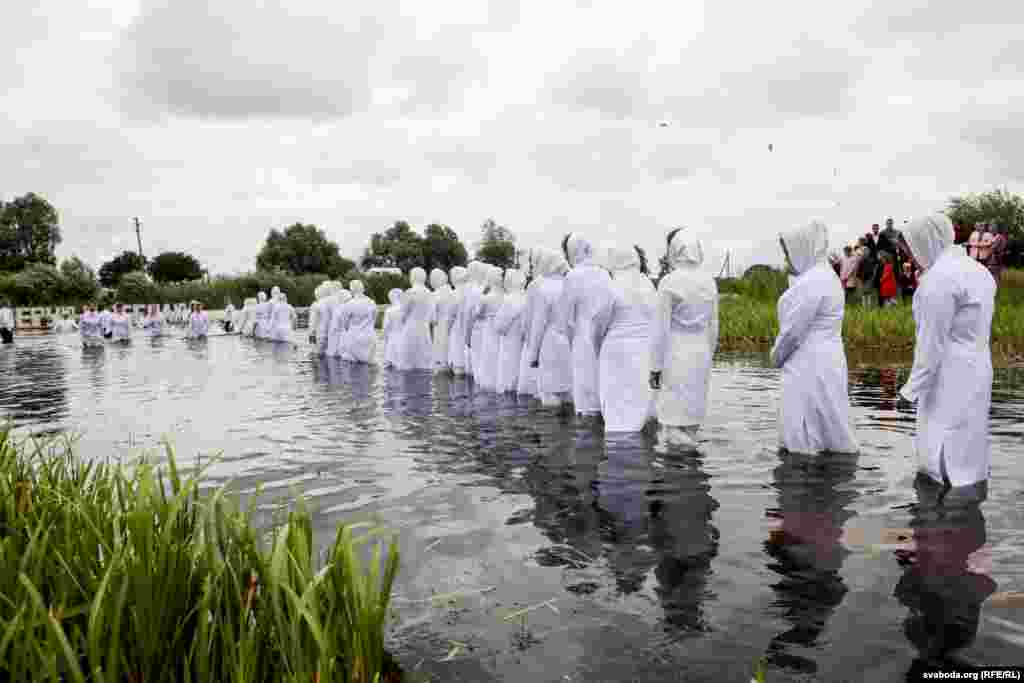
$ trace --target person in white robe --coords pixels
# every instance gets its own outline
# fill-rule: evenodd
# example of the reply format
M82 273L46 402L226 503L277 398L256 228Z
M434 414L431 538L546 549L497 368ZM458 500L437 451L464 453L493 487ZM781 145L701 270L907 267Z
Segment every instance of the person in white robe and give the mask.
M113 313L113 305L108 309L102 310L99 314L99 318L101 329L101 333L104 338L109 339L112 337L111 321Z
M79 320L79 330L84 348L103 346L102 328L99 315L94 305L87 305Z
M225 333L229 334L235 331L234 325L235 311L233 304L229 301L225 307L222 320L222 325Z
M114 313L110 316L110 322L111 340L117 342L126 343L130 341L131 335L131 319L130 314L126 313L122 304L116 304Z
M328 281L323 284L324 294L317 316L317 326L315 330L318 356L329 356L331 323L339 300L340 283L336 281Z
M685 229L676 229L668 234L666 259L672 270L659 281L656 312L652 322L650 358L651 386L655 391L658 419L667 442L696 447L696 433L706 417L713 358L718 346L719 332L719 297L716 282L710 274L700 270L704 260L703 244L687 236Z
M532 360L529 356L529 341L534 308L541 280L539 272L538 259L542 251L535 249L530 252L529 257L531 280L526 289L523 309L521 314L522 348L516 390L517 396L525 398L533 397L538 395L537 369L531 366Z
M308 340L311 345L317 345L316 336L319 312L322 305L322 301L326 295L325 282L317 286L314 291L314 300L310 306L308 314Z
M347 321L344 315L344 307L352 298L352 293L339 282L336 286L335 294L332 298L329 329L328 334L328 344L326 355L332 357L341 357L345 346L347 330Z
M149 310L143 320L143 327L144 335L148 337L158 337L163 335L164 320L158 305L149 306Z
M78 330L78 325L71 318L69 314L65 313L62 319L56 323L54 329L57 334L67 334Z
M189 316L186 337L193 339L203 339L207 338L209 330L209 318L207 313L199 302L192 302L192 311Z
M432 355L432 343L429 326L432 315L433 298L426 286L427 275L425 269L417 267L410 271L411 288L405 291L402 298L400 316L402 332L397 354L397 364L400 370L431 370L433 366Z
M255 307L255 322L253 336L257 339L266 339L269 335L269 329L272 304L267 301L267 295L263 292L259 292L257 296L257 304Z
M476 374L479 367L479 359L483 344L483 327L476 326L476 320L482 300L485 288L488 269L488 265L478 261L472 261L468 266L469 281L465 290L462 308L460 312L463 328L463 336L466 347L466 374L472 376L477 380Z
M4 344L8 344L13 343L14 336L14 332L16 328L15 314L13 309L5 302L0 302L0 335Z
M384 314L383 323L384 351L384 367L396 367L397 353L401 338L402 329L400 316L401 310L402 289L394 288L389 291L388 296L390 303Z
M455 376L462 376L466 374L467 362L467 350L465 346L465 330L461 315L465 300L466 288L468 284L468 272L466 268L461 266L451 268L450 277L454 289L451 302L451 306L448 316L449 321L448 338L449 347L448 354L448 364Z
M563 249L571 269L565 280L563 297L559 305L558 322L570 343L573 366L573 400L577 415L595 416L600 414L599 370L596 351L593 347L593 335L589 325L594 317L596 303L603 300L612 282L607 271L593 262L593 247L589 241L577 233L570 233L563 242Z
M500 307L494 319L493 328L499 340L497 373L495 390L499 393L513 393L517 391L520 365L523 354L523 312L525 308L525 277L521 270L511 268L505 272L504 283L505 294Z
M437 372L447 371L449 367L449 334L451 325L450 320L453 310L454 292L449 283L449 277L442 269L436 268L430 272L430 282L433 293L432 321L433 325L433 347L432 351L433 369Z
M774 367L782 369L782 392L779 422L781 447L790 452L811 455L823 452L854 453L859 449L850 422L847 362L842 335L845 299L840 281L828 261L828 228L823 222L813 221L807 225L781 235L780 240L793 281L778 303L779 334L771 350L771 360Z
M649 383L649 373L651 324L656 304L656 292L653 284L641 270L642 262L639 252L633 247L618 247L609 250L606 262L613 278L604 301L597 302L593 319L588 326L592 330L594 348L599 358L601 413L604 418L605 432L640 432L655 415L654 398Z
M256 321L255 314L255 307L257 303L256 298L250 297L245 299L242 311L241 322L239 328L241 335L250 337L254 335Z
M290 341L296 317L297 317L293 307L288 303L287 296L284 292L279 292L277 301L273 309L273 318L271 328L271 340L277 342L286 342Z
M375 357L376 343L376 329L377 307L375 303L365 295L365 287L361 280L354 280L349 283L349 290L352 295L352 299L343 305L341 314L345 322L346 331L345 344L342 359L358 363L372 363Z
M487 268L487 291L481 299L474 324L474 331L478 326L482 331L480 337L479 369L474 376L477 386L486 391L496 391L500 346L500 337L494 327L495 318L504 298L504 278L502 269L490 264Z
M917 406L915 446L919 470L938 483L957 488L989 480L990 473L989 416L993 377L990 342L996 290L995 280L984 266L969 257L962 247L954 244L954 228L948 217L938 214L913 221L903 229L903 238L914 261L923 272L913 299L913 314L916 326L914 361L909 379L900 391L901 397Z
M573 371L570 347L563 328L557 321L557 308L562 300L565 274L569 266L561 255L550 250L538 250L536 269L539 279L527 346L531 367L537 369L538 394L544 407L567 407L572 401Z

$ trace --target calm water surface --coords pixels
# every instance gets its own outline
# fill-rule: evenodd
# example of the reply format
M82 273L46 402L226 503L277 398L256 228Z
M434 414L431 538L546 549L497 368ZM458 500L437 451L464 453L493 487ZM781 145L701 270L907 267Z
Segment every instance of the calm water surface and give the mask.
M896 409L896 390L907 374L906 366L852 368L853 415L864 452L857 458L831 458L826 465L778 455L775 443L779 377L759 355L723 355L715 365L709 416L698 455L683 453L647 437L612 439L572 420L474 390L468 382L315 359L297 332L293 346L226 337L191 343L174 336L85 353L74 336L19 336L14 346L0 349L0 408L24 431L75 430L83 457L133 455L169 436L183 459L222 453L211 478L249 494L262 484L265 517L292 491L304 492L316 509L318 539L329 541L338 522L376 517L401 533L402 565L389 640L406 668L438 681L748 681L756 659L766 658L768 680L901 681L925 652L936 655L967 643L955 656L971 664L1024 664L1024 609L981 604L992 592L1024 589L1024 372L997 370L992 409L993 478L984 504L935 505L931 491L914 489L913 414Z

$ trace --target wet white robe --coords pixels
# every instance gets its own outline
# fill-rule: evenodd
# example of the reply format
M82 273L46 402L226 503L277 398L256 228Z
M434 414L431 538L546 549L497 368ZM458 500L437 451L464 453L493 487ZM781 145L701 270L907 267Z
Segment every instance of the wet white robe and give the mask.
M102 344L102 327L99 314L95 313L83 313L79 319L79 330L83 344L87 346L94 346Z
M108 311L103 311L98 314L101 331L101 333L104 337L110 333L111 333L111 325L112 313Z
M202 310L201 312L191 313L188 319L188 326L187 337L192 338L204 338L208 336L209 324L208 314Z
M112 341L128 341L131 336L131 317L127 314L115 314L110 317L110 328Z
M590 325L599 360L601 409L606 432L638 432L655 414L654 397L649 385L651 323L654 316L656 296L654 285L638 269L616 271L605 301L599 304Z
M661 371L661 389L655 393L658 419L662 425L674 427L693 427L702 424L706 416L713 358L718 342L719 319L717 286L710 275L699 272L697 264L680 263L674 271L664 277L659 284L656 310L651 329L651 371Z
M383 322L384 348L384 364L393 367L397 367L398 353L398 347L401 340L401 308L400 304L392 304L385 310Z
M913 301L916 335L914 363L909 380L900 392L906 399L917 402L917 423L915 445L920 470L942 483L944 473L953 487L961 487L989 479L990 469L989 417L993 376L990 341L996 284L989 271L967 255L961 246L952 246L951 236L942 244L935 242L925 247L930 252L924 257L912 237L907 236L915 257L922 264L934 260L921 277ZM904 234L920 228L916 220Z
M259 339L267 339L270 337L271 323L271 319L273 304L268 301L255 305L255 319L254 336Z
M467 371L467 352L465 344L465 329L462 314L465 302L465 292L466 282L456 285L451 301L449 314L448 353L448 361L454 372L461 375Z
M500 393L517 392L519 385L519 376L524 349L523 338L523 315L526 304L525 292L513 292L506 295L495 317L494 329L499 338L499 357L495 390Z
M351 299L351 294L343 289L331 298L326 355L332 357L341 357L345 346L347 330L346 324L347 320L344 315L344 307Z
M375 326L377 314L377 308L374 302L364 295L355 297L344 305L341 312L347 330L342 355L342 359L362 363L373 363L376 347L376 331Z
M611 282L609 274L603 269L588 261L578 261L565 278L564 291L558 313L560 323L571 346L573 382L573 400L576 412L584 414L596 414L600 412L600 378L596 351L593 346L593 336L590 324L594 317L596 302L606 295Z
M537 370L538 392L544 400L552 395L571 391L573 386L573 369L570 348L562 327L556 323L556 308L562 299L564 278L556 275L542 277L538 283L528 344L528 353L530 360L539 359L539 366Z
M331 324L335 309L335 306L338 302L338 296L331 294L320 301L321 305L318 314L316 332L318 354L322 356L327 356L329 349Z
M162 336L163 332L163 325L164 323L163 316L158 313L156 316L146 316L143 320L143 329L145 336L152 337Z
M432 343L429 324L433 314L432 294L421 283L405 291L402 298L400 317L402 330L396 356L398 368L408 370L429 370L433 369Z
M479 368L480 356L483 346L483 327L476 325L483 296L483 286L477 282L471 281L466 285L461 314L463 336L466 341L466 357L465 368L466 374L473 375L475 380Z
M503 294L499 293L487 293L481 300L477 315L476 326L480 328L480 342L479 369L474 376L479 387L487 391L495 391L497 387L497 379L501 339L494 325L496 316L502 304Z
M273 308L270 335L271 340L278 342L286 342L290 341L293 328L293 320L295 316L294 308L286 302L276 302Z
M538 275L531 281L526 290L523 308L520 315L521 321L521 344L522 348L519 366L516 391L519 396L535 396L539 393L537 374L537 368L531 367L531 359L529 355L529 341L534 314L541 279Z
M842 336L845 299L841 283L828 263L822 260L798 277L778 301L779 334L771 351L772 364L782 370L782 392L779 422L781 446L793 453L816 454L824 451L850 453L857 452L857 443L850 424L847 362Z
M432 323L434 324L432 357L434 370L442 370L448 367L450 354L449 341L455 302L455 293L449 285L443 285L434 292Z

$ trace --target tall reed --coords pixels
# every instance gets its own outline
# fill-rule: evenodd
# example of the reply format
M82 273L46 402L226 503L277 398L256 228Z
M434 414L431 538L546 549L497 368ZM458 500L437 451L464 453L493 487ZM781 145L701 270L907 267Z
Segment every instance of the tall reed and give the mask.
M0 432L0 680L32 680L152 683L179 681L387 683L401 678L384 651L383 629L399 559L396 541L384 544L384 530L358 525L341 526L323 564L317 563L310 515L300 501L264 543L250 516L224 488L200 495L201 471L184 478L168 444L166 468L142 460L132 467L76 458L71 440L27 440L16 443L7 431ZM373 545L367 565L364 546Z

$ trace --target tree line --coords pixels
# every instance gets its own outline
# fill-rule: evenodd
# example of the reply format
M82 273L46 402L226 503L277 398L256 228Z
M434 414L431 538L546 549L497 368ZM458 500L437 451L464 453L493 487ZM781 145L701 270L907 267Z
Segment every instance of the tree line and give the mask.
M469 251L452 228L440 223L429 223L421 233L405 220L398 220L384 231L373 233L358 263L341 256L339 246L316 225L297 223L281 229L271 228L255 260L255 272L242 276L211 276L198 260L186 252L168 251L149 259L127 250L100 265L98 272L73 255L57 263L55 252L62 239L58 212L46 199L32 192L8 202L0 201L0 297L18 305L106 303L115 299L128 303L177 303L196 299L214 308L229 300L236 304L277 283L296 306L310 305L315 287L326 279L342 280L364 279L369 295L380 304L387 304L387 290L408 286L408 273L414 267L445 269L468 264ZM950 198L945 211L956 224L968 226L978 222L993 222L1008 227L1011 239L1011 253L1019 252L1024 244L1024 199L1001 188L988 192ZM480 227L478 242L473 246L474 258L503 268L530 267L511 230L489 217ZM658 262L657 278L666 273L669 266L662 255Z

